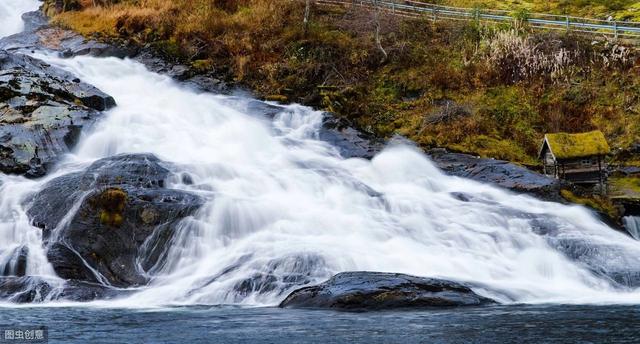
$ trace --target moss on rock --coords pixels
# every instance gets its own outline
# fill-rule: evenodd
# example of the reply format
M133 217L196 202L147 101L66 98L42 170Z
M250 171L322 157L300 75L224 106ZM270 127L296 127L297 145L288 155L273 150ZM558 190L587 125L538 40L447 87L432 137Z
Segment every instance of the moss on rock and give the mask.
M124 213L127 202L127 193L123 190L119 188L109 188L101 193L92 200L94 206L98 211L98 216L101 224L115 227L119 227L122 223L124 219Z

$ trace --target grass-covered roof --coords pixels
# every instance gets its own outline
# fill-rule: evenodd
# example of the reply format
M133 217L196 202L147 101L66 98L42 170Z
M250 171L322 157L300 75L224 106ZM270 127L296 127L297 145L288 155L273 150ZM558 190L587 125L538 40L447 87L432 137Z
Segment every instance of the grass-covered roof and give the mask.
M545 135L545 140L556 159L568 159L585 157L597 155L605 155L610 152L610 148L604 135L601 131L593 131L589 132L576 134L560 133L549 134Z

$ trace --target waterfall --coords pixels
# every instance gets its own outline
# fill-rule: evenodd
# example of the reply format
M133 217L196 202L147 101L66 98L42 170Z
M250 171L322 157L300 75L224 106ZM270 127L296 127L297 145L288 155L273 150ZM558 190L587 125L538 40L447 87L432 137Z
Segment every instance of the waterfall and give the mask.
M633 238L640 241L640 217L634 216L627 216L623 218L623 223L625 228L630 234Z
M78 57L67 59L41 55L48 62L61 67L114 96L119 104L82 142L55 174L63 174L101 158L117 154L150 152L174 165L174 174L188 173L193 181L185 186L177 177L169 187L196 192L210 200L195 218L185 221L168 256L169 264L155 271L151 285L124 302L128 304L197 303L275 304L284 296L279 289L245 294L237 292L237 285L255 276L274 276L279 282L300 274L309 282L318 282L337 272L352 270L390 271L468 281L506 292L517 302L585 302L639 299L640 293L622 291L578 262L573 261L555 247L581 241L595 252L593 257L603 269L623 269L623 262L610 262L607 252L596 252L601 246L631 260L640 256L640 244L608 228L584 208L564 206L502 191L489 185L444 175L421 153L409 146L391 146L372 160L342 159L335 148L317 139L323 113L299 105L283 106L274 118L245 112L247 99L198 93L174 83L170 78L147 71L144 66L132 61L113 58ZM11 185L26 183L25 189L42 187L16 178Z
M37 10L41 3L39 0L2 0L0 3L0 38L15 34L21 32L24 28L24 23L21 18L21 14L28 12Z
M479 291L505 302L543 303L640 302L640 292L632 287L621 287L608 277L610 273L640 267L640 243L609 228L583 207L544 202L487 185L443 174L424 154L412 147L401 144L390 146L372 160L342 158L336 148L318 139L324 113L298 105L281 106L274 117L249 108L247 98L200 93L180 85L165 76L153 73L137 62L113 58L76 57L68 60L38 53L37 57L64 69L113 96L119 105L106 113L104 119L83 137L78 147L48 177L36 181L0 175L0 261L15 260L15 248L28 247L27 274L57 279L44 254L41 235L29 222L23 202L53 178L76 171L99 159L123 153L152 153L171 164L172 174L190 174L191 183L183 183L179 177L170 179L168 187L197 193L208 201L202 210L182 223L167 256L167 264L153 269L151 284L122 299L103 302L108 305L127 307L174 304L221 304L274 305L285 297L286 293L305 283L317 283L340 271L361 270L397 272L471 282ZM276 281L277 287L239 291L237 286L247 281L260 285L261 278Z

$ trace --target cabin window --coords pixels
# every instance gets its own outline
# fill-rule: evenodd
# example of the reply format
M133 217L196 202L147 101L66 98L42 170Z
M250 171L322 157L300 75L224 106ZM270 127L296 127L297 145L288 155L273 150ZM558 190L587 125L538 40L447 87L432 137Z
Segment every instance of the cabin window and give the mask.
M548 151L545 155L546 164L551 165L555 164L554 163L553 155L549 152Z

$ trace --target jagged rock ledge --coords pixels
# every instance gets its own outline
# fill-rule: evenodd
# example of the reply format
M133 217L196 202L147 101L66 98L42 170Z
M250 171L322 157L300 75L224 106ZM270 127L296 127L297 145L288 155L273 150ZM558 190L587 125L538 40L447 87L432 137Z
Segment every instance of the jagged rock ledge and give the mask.
M115 99L92 86L82 82L70 74L31 57L0 50L0 172L35 177L43 176L47 171L61 156L69 151L78 141L82 128L89 126L99 117L100 112L115 106Z
M347 311L365 311L403 309L423 309L451 307L494 305L495 301L477 294L468 286L460 283L437 279L419 277L396 273L366 272L344 272L336 275L327 281L315 286L305 287L292 292L280 305L281 308L298 308L329 309Z

